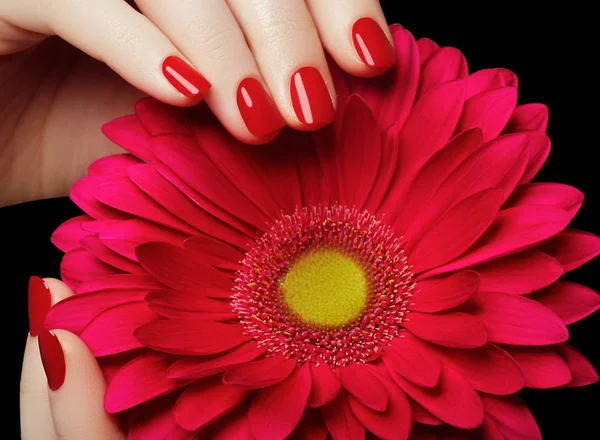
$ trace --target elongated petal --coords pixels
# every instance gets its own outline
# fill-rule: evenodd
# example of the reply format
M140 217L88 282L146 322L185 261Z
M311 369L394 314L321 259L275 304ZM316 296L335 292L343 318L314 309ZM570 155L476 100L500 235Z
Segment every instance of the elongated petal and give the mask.
M542 167L549 155L551 145L549 137L544 132L528 132L531 136L528 143L530 153L528 159L527 166L519 183L522 184L528 183L532 180Z
M233 270L237 270L241 267L239 263L242 259L244 255L239 250L224 242L211 237L202 235L189 238L185 243L185 248L201 253L206 260L211 264L216 267Z
M520 296L501 293L479 292L472 296L469 302L473 308L472 313L486 324L489 341L503 344L522 345L546 345L560 343L568 339L568 332L565 325L556 314L536 301Z
M376 377L363 365L355 363L350 363L339 370L339 376L342 386L353 396L364 405L373 410L378 411L384 411L388 403L388 394L380 380Z
M269 387L279 383L286 379L292 373L296 367L296 360L292 359L288 359L281 355L277 355L237 366L230 369L223 376L223 382L228 385L248 389L255 389Z
M76 292L78 294L83 294L117 290L118 291L143 290L147 291L160 289L166 287L148 274L144 275L130 274L117 274L113 275L89 280L82 283L78 288Z
M202 294L169 290L157 290L149 293L146 299L151 306L159 306L176 309L182 311L195 312L209 314L222 314L232 311L231 306L227 303L203 296Z
M224 426L220 426L217 432L211 433L214 435L213 440L255 440L251 433L248 420L247 412L242 412L227 422Z
M99 260L106 264L126 273L137 274L142 275L147 273L138 263L127 258L111 250L102 243L98 236L94 235L89 235L81 240L82 247Z
M219 380L209 379L210 380L200 381L190 386L188 386L178 400L173 410L176 421L183 428L190 431L194 431L203 427L218 419L241 403L248 396L249 391L224 385Z
M570 383L565 386L569 387L576 387L588 385L598 381L598 375L591 363L578 351L570 345L563 343L552 347L553 351L559 355L566 363L572 374L572 379Z
M310 362L310 368L312 380L311 395L310 393L308 404L311 407L321 407L335 400L339 393L341 388L341 382L336 373L327 365L322 364L318 366Z
M564 272L561 264L553 257L537 251L527 250L473 267L474 271L480 275L480 291L491 291L516 294L528 294L552 284L562 276Z
M462 375L447 367L443 367L439 383L436 387L430 388L419 387L397 375L393 377L394 381L413 399L434 415L446 423L458 428L469 429L479 426L483 419L483 405L478 394Z
M409 399L411 407L411 411L413 420L418 423L425 425L436 426L442 425L443 423L440 419L434 416L428 411L415 401L413 399Z
M417 312L412 312L408 316L402 323L403 326L419 338L444 346L460 348L471 348L483 346L487 341L487 335L486 328L482 321L468 314L459 312L443 312L435 314L429 314Z
M348 396L346 392L341 392L333 402L321 408L324 419L330 433L334 440L365 440L365 427L357 418L351 409L348 400Z
M505 439L510 440L524 439L529 440L541 440L541 434L537 425L533 417L525 405L517 395L507 396L501 397L489 395L482 395L481 397L487 414L491 417L498 429Z
M540 131L545 131L548 123L548 108L546 105L537 103L529 103L516 106L505 128L505 132L515 132L531 130Z
M85 249L79 248L66 253L61 261L60 270L62 280L72 289L76 291L80 284L87 281L108 277L124 273L122 271L104 263L95 257Z
M539 246L540 250L550 255L562 264L565 272L568 272L586 263L600 254L600 237L594 234L588 232L572 229L566 229Z
M249 338L243 335L243 327L238 324L226 324L204 320L191 319L187 320L158 320L140 327L135 331L135 337L146 346L163 352L186 355L207 355L221 353L240 345Z
M417 284L417 290L412 298L411 311L436 312L453 308L465 302L480 286L480 278L476 271L461 271L450 276L439 279L427 280L422 281Z
M585 286L575 283L567 281L559 281L540 292L534 295L534 299L544 305L562 319L565 324L571 324L580 320L591 314L600 308L600 295L593 290Z
M134 156L130 154L118 154L114 155L108 156L95 160L88 168L88 174L92 176L94 175L103 176L127 176L129 167L141 164L142 162Z
M257 438L261 438L277 440L283 440L296 428L302 417L309 397L311 385L311 377L308 365L300 366L287 378L279 384L263 390L253 399L249 412L249 421L252 434Z
M382 358L387 367L390 368L415 384L426 387L432 387L436 385L440 376L441 367L439 359L435 353L423 342L409 333L405 332L402 336L394 339L391 344L385 347Z
M150 135L141 124L136 115L128 115L113 120L103 125L101 129L103 134L110 140L140 159L147 161L155 160L155 156L149 148Z
M90 234L82 228L82 224L93 220L92 218L86 215L81 215L70 219L61 224L54 232L51 239L53 244L58 248L65 253L81 247L81 239Z
M572 375L567 365L561 357L553 352L551 348L531 348L509 347L508 352L518 364L522 371L526 379L525 386L531 388L545 389L550 388L554 388L566 385L572 380Z
M135 113L143 127L153 136L165 133L188 133L189 131L185 124L184 120L185 116L181 108L170 106L162 102L152 98L144 98L135 103Z
M483 69L475 72L468 77L467 84L467 100L478 94L487 91L499 88L503 86L508 86L516 88L516 76L511 72L505 69L497 68L492 68L488 69Z
M563 209L570 214L572 219L575 216L582 204L584 199L583 193L577 189L568 185L553 183L538 182L521 185L516 189L503 207L504 208L526 205L545 205L552 206Z
M188 384L190 382L168 378L166 374L167 369L172 362L172 358L164 354L153 352L149 352L139 356L121 368L109 383L106 392L104 405L106 410L110 413L120 412L170 392Z
M433 53L438 49L440 49L440 46L429 38L421 38L417 41L417 45L419 53L421 64L422 66L426 62Z
M422 64L421 71L421 76L419 82L419 88L417 96L417 100L424 94L433 88L443 83L454 80L466 78L468 74L468 69L466 59L460 51L452 47L446 47L436 50L431 55L426 62Z
M86 326L80 336L95 356L102 356L114 354L143 347L134 337L134 331L138 327L157 318L157 315L150 309L145 301L138 301L118 305L107 310L96 317Z
M157 411L150 412L142 419L135 422L127 432L127 440L146 440L153 437L174 440L192 440L196 434L185 430L178 425L174 418L172 404Z
M250 362L262 356L267 350L259 347L253 342L249 342L224 353L211 356L193 357L186 356L172 364L168 371L169 377L179 379L196 379L205 377L225 371L234 366Z
M519 391L525 384L525 379L519 367L511 357L503 350L492 344L487 344L482 347L468 350L444 348L437 348L440 357L465 378L476 390L491 394L506 395Z

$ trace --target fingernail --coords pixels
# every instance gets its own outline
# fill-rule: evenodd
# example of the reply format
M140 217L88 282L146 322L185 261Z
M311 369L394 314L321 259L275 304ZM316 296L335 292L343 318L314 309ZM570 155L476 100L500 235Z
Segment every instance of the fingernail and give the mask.
M325 82L319 70L313 67L303 67L292 75L290 88L292 103L296 115L300 122L306 125L311 129L317 129L333 121L335 116L335 110Z
M174 56L169 56L164 61L162 67L163 74L167 79L179 92L188 97L194 97L204 92L212 86L204 77L185 61L178 57Z
M44 280L36 276L31 276L29 281L28 292L28 309L30 332L31 336L37 336L40 331L43 327L46 316L51 307L51 295L49 287Z
M396 55L394 49L380 25L376 21L371 18L360 18L354 24L352 28L352 37L355 48L363 63L371 67L378 68L389 68L396 62Z
M240 82L237 92L237 103L242 117L249 131L254 135L260 137L273 133L281 129L285 123L274 103L261 84L256 78L246 78Z
M39 332L38 340L41 358L44 369L47 379L49 388L54 391L58 390L64 382L66 369L64 353L59 340L53 332L44 329Z

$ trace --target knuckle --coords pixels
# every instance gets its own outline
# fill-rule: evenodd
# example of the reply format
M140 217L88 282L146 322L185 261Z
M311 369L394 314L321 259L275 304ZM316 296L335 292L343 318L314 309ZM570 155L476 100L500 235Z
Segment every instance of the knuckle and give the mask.
M195 44L200 47L205 57L214 60L221 60L225 58L228 52L228 48L237 41L244 41L241 31L237 25L221 25L215 26L215 22L210 22L201 17L196 17L186 20L184 24L185 31L185 35L192 37Z
M282 44L288 41L302 39L312 36L315 32L314 25L310 17L301 17L283 8L275 8L271 6L266 6L258 11L259 23L261 30L261 37L268 44Z

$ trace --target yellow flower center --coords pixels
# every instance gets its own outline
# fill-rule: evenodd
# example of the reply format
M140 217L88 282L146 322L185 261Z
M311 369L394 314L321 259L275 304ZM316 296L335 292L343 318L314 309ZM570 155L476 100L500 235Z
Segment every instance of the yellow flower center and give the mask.
M324 326L340 326L356 318L363 311L367 299L368 283L362 267L352 258L340 251L325 249L319 249L305 254L292 264L290 269L281 281L281 285L285 302L289 308L293 311L306 323Z

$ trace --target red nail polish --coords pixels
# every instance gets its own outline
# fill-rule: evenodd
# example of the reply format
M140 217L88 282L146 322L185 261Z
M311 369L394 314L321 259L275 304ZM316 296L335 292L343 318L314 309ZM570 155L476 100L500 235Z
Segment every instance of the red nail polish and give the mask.
M332 122L335 116L335 110L329 92L322 76L318 69L311 67L303 67L292 75L290 87L292 104L297 117L304 124L309 128L314 130Z
M274 103L261 84L256 78L246 78L240 82L237 92L237 103L242 117L249 131L254 135L260 137L273 133L281 129L285 123Z
M36 276L31 276L29 281L28 294L28 308L30 332L31 336L37 336L42 328L47 314L51 307L51 294L49 288L44 280Z
M396 62L396 55L394 49L383 30L377 22L371 18L361 18L355 22L352 28L352 37L355 48L362 61L367 65L374 68L382 69L391 67Z
M162 67L163 74L168 80L179 92L188 97L194 97L204 92L210 88L211 84L199 73L185 61L178 57L174 56L169 56L164 61Z
M59 340L53 332L44 329L39 332L38 340L42 363L44 368L48 383L49 388L54 391L58 390L64 382L66 370L65 359L63 350Z

